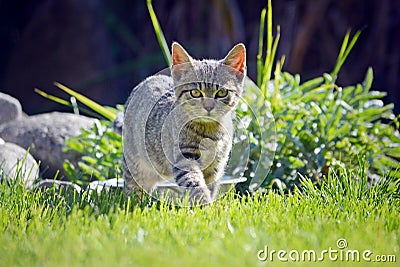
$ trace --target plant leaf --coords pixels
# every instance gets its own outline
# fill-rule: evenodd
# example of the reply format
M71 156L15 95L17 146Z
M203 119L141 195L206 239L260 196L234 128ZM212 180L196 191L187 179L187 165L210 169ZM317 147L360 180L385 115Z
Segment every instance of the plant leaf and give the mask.
M169 67L171 67L172 63L171 62L171 54L164 35L160 25L158 21L157 17L152 5L152 0L147 0L147 6L152 23L157 39L163 53L165 59Z
M117 113L112 112L94 101L79 93L78 93L64 85L57 82L53 83L59 88L64 91L73 96L79 101L93 110L103 116L107 119L111 121L115 120L116 114Z

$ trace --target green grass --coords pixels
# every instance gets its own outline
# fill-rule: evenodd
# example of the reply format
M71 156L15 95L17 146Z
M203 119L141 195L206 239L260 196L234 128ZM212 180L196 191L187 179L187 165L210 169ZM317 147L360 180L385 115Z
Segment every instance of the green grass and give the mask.
M345 237L349 249L363 251L367 249L373 251L372 257L378 254L395 255L400 262L400 204L398 192L399 184L387 181L369 189L362 171L355 173L344 171L337 174L331 173L326 181L318 186L312 184L310 180L303 180L303 189L284 195L272 192L245 197L241 197L231 193L210 206L190 209L173 207L158 203L140 205L133 199L126 200L122 193L94 195L89 199L86 194L67 194L64 198L50 190L46 192L27 191L19 184L8 185L4 183L0 185L0 266L270 266L271 262L260 262L257 258L257 252L267 246L269 250L315 250L318 254L324 249L337 249L336 241ZM355 264L338 261L330 261L327 256L323 263L332 266L343 266ZM321 263L302 262L296 266L320 265ZM395 266L395 263L387 263L383 266ZM279 263L275 255L273 265ZM360 178L357 183L356 176Z

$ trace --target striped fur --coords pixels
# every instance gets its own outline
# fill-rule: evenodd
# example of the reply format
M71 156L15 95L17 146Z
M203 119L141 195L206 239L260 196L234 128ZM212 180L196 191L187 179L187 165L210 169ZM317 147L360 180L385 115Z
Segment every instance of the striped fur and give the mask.
M223 60L193 60L180 45L174 43L172 51L173 65L171 69L171 76L161 75L151 76L134 88L127 102L124 117L123 133L124 139L124 163L125 169L124 176L129 188L137 190L141 187L147 192L151 191L158 182L165 180L174 179L184 193L188 194L193 204L205 204L214 200L217 194L220 180L223 175L228 159L232 144L233 127L232 122L233 111L241 96L244 78L246 74L244 45L240 44L234 47Z

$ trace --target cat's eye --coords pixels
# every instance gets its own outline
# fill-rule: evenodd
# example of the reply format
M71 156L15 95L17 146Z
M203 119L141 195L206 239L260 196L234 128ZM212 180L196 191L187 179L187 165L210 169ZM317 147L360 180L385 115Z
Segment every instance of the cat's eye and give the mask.
M190 95L194 98L198 98L202 96L202 95L201 91L197 89L194 89L190 91Z
M223 98L227 96L228 95L228 91L224 89L220 89L220 91L219 89L215 95L216 98Z

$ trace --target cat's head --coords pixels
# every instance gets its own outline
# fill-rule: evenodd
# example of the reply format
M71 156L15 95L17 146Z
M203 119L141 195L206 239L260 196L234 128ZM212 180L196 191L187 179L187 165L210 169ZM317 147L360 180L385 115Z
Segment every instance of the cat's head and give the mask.
M186 52L182 46L175 42L172 46L172 73L177 101L185 114L191 118L196 118L203 121L213 121L218 120L235 108L241 96L243 89L244 80L246 76L246 53L244 44L238 44L229 51L225 58L218 60L195 60Z

